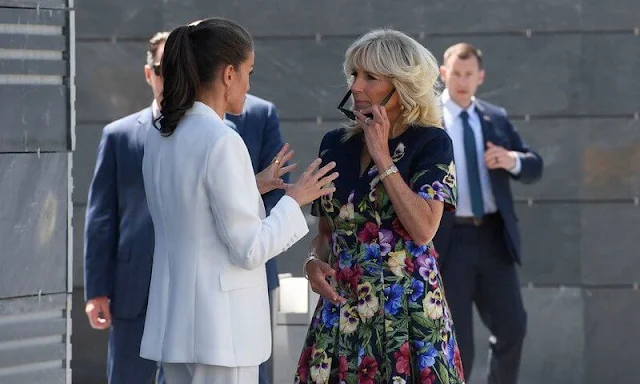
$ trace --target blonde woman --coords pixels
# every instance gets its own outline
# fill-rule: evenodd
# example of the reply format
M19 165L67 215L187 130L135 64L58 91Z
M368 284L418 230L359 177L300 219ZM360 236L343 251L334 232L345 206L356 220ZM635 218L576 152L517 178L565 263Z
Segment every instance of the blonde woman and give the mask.
M343 107L349 93L338 108L354 121L350 126L327 133L322 141L319 152L324 164L335 162L340 176L335 182L335 192L314 202L313 213L319 217L319 233L314 239L304 268L314 290L322 295L311 323L295 377L295 383L463 383L463 373L449 310L447 306L432 242L444 210L455 210L456 186L451 139L441 127L441 110L437 93L438 65L431 53L408 35L392 30L374 30L355 41L347 51L344 66L354 106L353 112Z

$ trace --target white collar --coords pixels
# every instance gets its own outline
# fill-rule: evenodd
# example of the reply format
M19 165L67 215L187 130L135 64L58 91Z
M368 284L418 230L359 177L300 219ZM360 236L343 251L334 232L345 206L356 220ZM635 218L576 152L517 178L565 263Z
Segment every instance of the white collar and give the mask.
M453 118L458 117L463 110L467 111L470 116L475 110L476 105L475 104L476 100L475 96L472 96L471 104L465 109L464 109L452 100L447 88L441 93L441 101L444 108L446 108Z
M217 120L223 121L223 119L210 107L202 102L196 101L191 108L184 115L191 115L191 114L208 116L213 117Z

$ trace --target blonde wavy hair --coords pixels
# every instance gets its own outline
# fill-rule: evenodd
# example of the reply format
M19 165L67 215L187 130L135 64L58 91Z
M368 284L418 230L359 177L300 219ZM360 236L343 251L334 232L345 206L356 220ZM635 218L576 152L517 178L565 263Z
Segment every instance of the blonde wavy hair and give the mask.
M352 84L354 72L358 69L390 78L398 96L401 107L400 117L398 122L400 126L413 125L424 127L442 127L442 111L440 102L439 69L437 60L427 49L415 40L402 32L391 29L376 29L367 33L355 41L346 51L343 69L349 88ZM362 132L362 128L352 124L347 133L349 137Z

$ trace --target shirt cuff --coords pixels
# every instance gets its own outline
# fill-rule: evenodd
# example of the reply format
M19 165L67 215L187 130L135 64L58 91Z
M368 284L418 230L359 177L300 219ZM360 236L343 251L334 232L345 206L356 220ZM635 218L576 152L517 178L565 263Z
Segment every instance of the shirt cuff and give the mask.
M516 155L515 161L515 165L511 169L507 170L514 176L518 176L520 174L521 170L521 161L520 156L518 152L514 152Z

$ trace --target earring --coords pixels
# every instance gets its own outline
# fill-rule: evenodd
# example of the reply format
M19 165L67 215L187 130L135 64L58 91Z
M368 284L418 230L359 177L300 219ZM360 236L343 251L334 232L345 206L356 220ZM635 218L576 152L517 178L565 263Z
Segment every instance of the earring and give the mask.
M404 111L405 108L404 105L401 105L400 108L400 110Z

